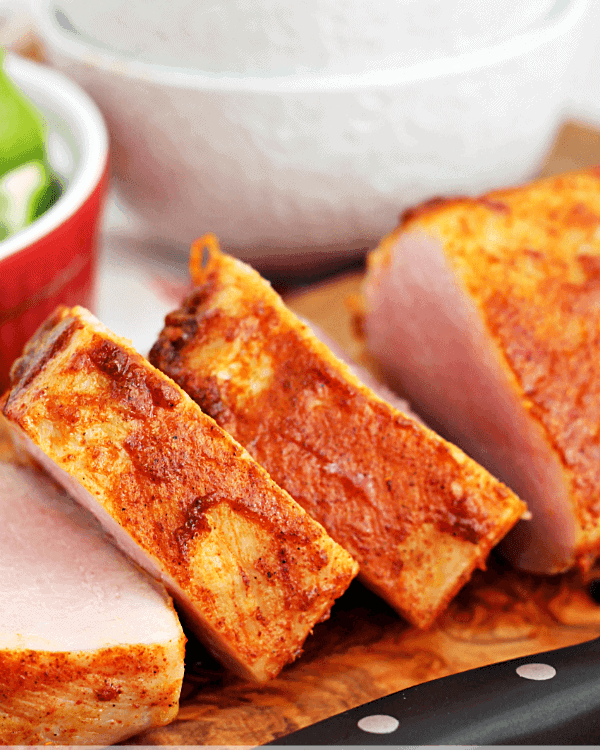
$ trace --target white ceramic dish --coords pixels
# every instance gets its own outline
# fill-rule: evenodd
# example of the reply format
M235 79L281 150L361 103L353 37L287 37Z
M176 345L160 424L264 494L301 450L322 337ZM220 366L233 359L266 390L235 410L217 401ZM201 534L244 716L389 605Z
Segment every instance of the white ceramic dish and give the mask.
M209 3L186 0L104 0L99 4L86 0L54 0L55 7L62 11L63 23L76 29L80 37L115 53L145 62L191 68L221 74L226 71L239 76L265 75L362 73L365 69L392 68L484 48L524 31L552 7L554 0L440 0L317 0L292 3L286 0L213 0Z
M79 38L53 3L46 1L37 8L36 21L52 63L81 83L100 105L110 126L114 156L114 175L123 201L146 221L150 235L187 249L192 239L208 230L217 233L224 247L266 269L283 269L341 260L373 244L395 225L398 211L434 195L483 191L529 179L540 165L562 118L586 0L554 0L551 9L523 32L485 48L396 68L370 69L358 74L224 75L142 62L114 53Z

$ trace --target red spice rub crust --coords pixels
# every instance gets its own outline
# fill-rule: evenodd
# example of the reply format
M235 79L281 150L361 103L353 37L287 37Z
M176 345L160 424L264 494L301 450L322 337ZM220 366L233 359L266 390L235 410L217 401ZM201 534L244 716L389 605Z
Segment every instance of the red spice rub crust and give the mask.
M327 617L334 600L341 595L357 572L356 563L253 461L249 454L200 409L181 389L79 307L60 311L31 343L13 369L14 384L4 406L4 416L61 468L82 485L156 567L176 602L185 609L190 624L223 662L243 675L258 680L269 679L301 652L302 644L316 622ZM52 356L42 353L49 346Z
M0 651L0 742L5 745L36 744L98 744L108 741L112 743L128 738L151 725L163 725L173 720L177 714L183 667L176 669L168 665L183 665L184 637L167 648L156 644L106 648L91 652L47 652L35 650L18 650ZM165 665L170 669L172 680L165 680ZM119 681L115 683L114 674L119 674Z
M167 316L166 325L151 352L150 360L181 385L206 412L243 444L274 478L360 562L362 579L411 622L428 627L478 565L482 566L490 549L524 513L525 506L506 488L467 456L423 426L389 406L361 384L287 308L264 280L248 267L214 250L197 288L184 302L181 309Z
M502 353L503 362L529 416L542 426L550 450L559 458L579 528L575 554L578 565L584 570L590 568L600 549L600 429L600 381L598 366L600 354L600 169L596 168L543 179L522 187L496 191L481 198L462 198L431 201L405 214L398 229L385 239L377 252L379 264L389 262L391 250L399 234L420 229L442 240L445 254L459 278L480 311L487 328Z

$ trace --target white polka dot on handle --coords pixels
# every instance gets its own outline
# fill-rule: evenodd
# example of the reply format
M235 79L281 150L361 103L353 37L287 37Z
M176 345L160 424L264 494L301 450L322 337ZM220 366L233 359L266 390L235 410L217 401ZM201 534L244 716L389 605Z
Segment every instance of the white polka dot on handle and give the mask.
M358 727L363 731L375 734L387 734L395 731L399 725L399 721L394 717L387 715L371 715L362 718L358 722Z
M550 665L541 663L529 663L519 666L516 670L517 674L522 677L527 679L540 681L543 680L547 680L553 678L556 674L555 668Z

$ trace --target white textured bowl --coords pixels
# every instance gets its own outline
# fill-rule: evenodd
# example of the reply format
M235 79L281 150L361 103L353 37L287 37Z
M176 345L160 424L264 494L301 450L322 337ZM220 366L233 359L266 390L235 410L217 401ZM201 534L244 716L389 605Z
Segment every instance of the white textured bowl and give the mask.
M114 174L121 196L146 222L153 237L187 247L193 238L207 231L216 232L225 248L268 270L342 259L372 245L394 225L399 210L435 195L483 191L530 178L543 160L561 119L587 0L556 0L549 11L524 31L492 46L390 69L372 68L352 75L315 73L251 76L211 73L138 61L109 51L68 30L65 18L50 2L38 8L36 20L52 63L84 86L102 108L112 134Z
M284 0L114 0L95 3L87 0L53 0L54 7L62 13L63 23L77 29L80 38L87 38L92 44L144 62L185 67L220 74L226 71L241 76L305 73L360 73L369 68L392 68L475 50L503 41L528 28L553 6L554 0L377 0L306 0L294 3Z

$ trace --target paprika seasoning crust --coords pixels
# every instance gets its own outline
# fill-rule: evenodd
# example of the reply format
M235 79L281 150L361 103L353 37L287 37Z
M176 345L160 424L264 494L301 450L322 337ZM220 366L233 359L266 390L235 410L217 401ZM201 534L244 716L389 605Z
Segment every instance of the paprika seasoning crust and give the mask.
M272 678L301 652L303 642L316 623L327 617L334 600L342 594L358 570L355 562L251 457L174 383L133 350L128 342L115 336L83 308L61 309L34 340L13 368L13 383L2 410L16 436L67 490L94 513L124 551L167 587L190 626L222 662L244 677L260 681ZM57 328L73 331L55 347ZM45 356L46 347L52 347L52 356Z
M591 169L550 177L520 187L495 191L480 198L460 198L426 204L405 214L396 230L370 255L364 289L363 325L367 349L377 358L390 380L400 386L424 418L513 488L528 505L533 517L518 524L502 545L503 553L517 566L536 573L560 573L576 566L587 573L600 555L600 431L600 189L600 171Z
M185 636L167 591L120 553L107 539L97 521L56 485L46 474L7 447L0 462L0 597L2 604L0 635L0 744L12 746L39 744L84 745L110 745L175 719L184 675ZM6 439L0 419L0 443Z
M196 244L191 262L195 288L179 309L166 317L165 326L149 355L152 362L175 381L250 453L359 563L362 581L388 601L401 615L420 627L429 626L502 537L526 511L521 500L458 449L415 420L395 409L368 389L286 306L266 281L246 265L220 252L210 237ZM195 261L206 243L211 247L205 267Z
M173 670L174 650L159 644L109 647L93 651L76 651L58 652L29 649L0 650L0 742L9 746L39 744L65 745L114 744L152 727L164 725L174 720L177 714L183 671L184 641L177 645L177 659L181 667L179 674Z

